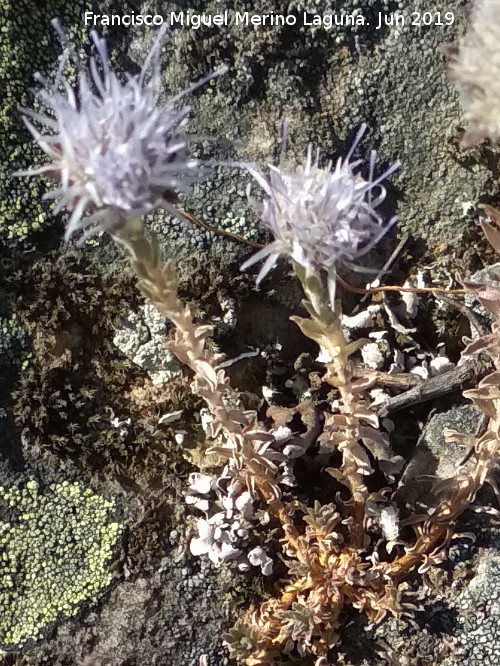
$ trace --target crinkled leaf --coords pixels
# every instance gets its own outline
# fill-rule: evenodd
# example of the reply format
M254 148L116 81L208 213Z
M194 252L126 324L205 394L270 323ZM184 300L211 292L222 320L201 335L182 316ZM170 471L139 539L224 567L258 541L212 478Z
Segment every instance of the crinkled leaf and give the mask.
M395 455L388 459L384 459L379 461L379 465L380 469L384 474L391 484L394 480L394 475L397 475L402 470L405 460L402 456Z
M479 383L479 387L483 387L492 386L500 387L500 371L496 371L489 374L482 379Z
M265 442L273 442L275 441L275 437L271 434L264 431L249 431L251 432L247 433L252 439Z
M248 422L244 414L241 410L234 409L227 411L227 417L234 423L236 423L244 426L248 424Z
M487 399L485 400L469 395L465 396L471 398L476 406L487 416L492 419L495 419L497 415L497 410L494 403L490 400ZM466 392L471 395L472 391L471 391Z
M373 412L368 409L364 408L360 406L357 406L354 415L356 418L365 420L369 423L375 428L379 427L378 417Z
M266 476L266 472L270 472L273 476L277 470L277 466L269 460L261 456L258 458L251 458L247 463L247 467L249 471L258 473Z
M340 469L334 468L328 467L330 468L326 468L326 472L328 473L336 480L340 483L349 488L350 488L350 485L348 481L345 476Z
M210 384L211 390L215 392L217 388L217 374L215 370L211 364L206 361L200 360L196 362L196 369L199 376L204 378Z
M358 466L357 472L364 475L372 474L373 470L370 464L368 455L365 449L358 443L350 442L348 446L348 449L352 457L356 462Z
M317 439L320 444L320 452L329 451L333 451L337 449L345 440L345 433L337 433L324 433Z
M334 414L329 416L329 418L325 425L332 426L338 428L346 428L348 424L348 417L344 414Z
M500 254L500 231L485 219L481 219L479 223L487 239L495 250ZM500 211L493 207L487 204L481 204L480 206L492 220L498 225L500 225Z
M388 441L379 430L366 426L361 426L359 429L359 433L365 445L377 460L385 458L389 460L392 454Z
M483 306L496 317L500 317L500 290L492 286L483 284L479 284L468 282L463 282L464 287L473 293Z
M488 335L477 339L470 342L465 348L463 354L468 355L476 354L480 352L487 351L495 342L492 336Z

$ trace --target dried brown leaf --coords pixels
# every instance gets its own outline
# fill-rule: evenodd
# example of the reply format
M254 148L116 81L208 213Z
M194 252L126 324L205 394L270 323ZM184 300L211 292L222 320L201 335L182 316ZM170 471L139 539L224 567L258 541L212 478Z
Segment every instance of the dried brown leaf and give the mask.
M483 306L496 317L500 317L500 290L490 285L471 283L473 282L463 282L464 287L473 293Z
M354 414L356 418L365 420L369 423L375 428L379 428L379 423L378 418L372 411L368 409L358 405Z
M479 223L484 234L496 252L500 254L500 231L485 219L481 219ZM500 211L487 204L481 204L479 207L484 210L490 219L498 225L500 226Z

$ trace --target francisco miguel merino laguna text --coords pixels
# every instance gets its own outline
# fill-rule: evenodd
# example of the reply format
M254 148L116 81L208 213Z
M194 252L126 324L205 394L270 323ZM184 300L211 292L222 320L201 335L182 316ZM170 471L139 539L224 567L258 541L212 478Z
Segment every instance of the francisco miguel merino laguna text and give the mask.
M90 11L84 13L85 26L104 26L115 25L128 27L137 25L158 26L167 20L171 26L182 26L197 29L203 26L224 26L233 25L250 27L296 25L301 22L303 26L321 27L327 30L336 25L350 26L365 25L369 23L362 14L357 12L351 14L343 13L313 14L303 12L301 16L293 14L259 14L246 11L242 12L225 10L218 14L198 14L187 11L171 12L164 18L161 14L96 14Z

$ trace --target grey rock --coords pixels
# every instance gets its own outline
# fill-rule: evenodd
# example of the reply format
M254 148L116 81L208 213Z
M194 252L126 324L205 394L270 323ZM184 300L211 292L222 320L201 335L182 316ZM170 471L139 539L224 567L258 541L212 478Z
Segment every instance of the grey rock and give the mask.
M398 500L414 507L420 504L428 506L431 490L436 481L454 476L457 466L467 453L463 447L453 442L444 442L443 430L448 429L469 434L474 433L481 417L481 412L471 404L462 404L454 406L443 412L434 413L429 419L417 444L416 449L399 482L397 492Z
M153 383L158 384L167 382L180 372L181 368L174 356L165 345L166 323L166 318L159 313L152 305L148 304L140 307L138 314L132 312L117 330L113 341L117 348L136 364L148 373Z

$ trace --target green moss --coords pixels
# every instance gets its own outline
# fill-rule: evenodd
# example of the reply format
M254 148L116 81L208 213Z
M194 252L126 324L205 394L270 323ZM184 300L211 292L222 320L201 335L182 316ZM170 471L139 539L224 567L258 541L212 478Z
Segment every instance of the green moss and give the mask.
M104 270L100 262L103 253L68 251L64 253L54 252L13 275L10 286L20 324L27 333L30 345L31 357L21 373L13 395L13 416L18 432L23 432L25 458L36 466L40 453L72 458L83 469L105 476L132 478L144 488L162 487L164 474L179 463L186 466L174 437L173 427L159 427L158 420L161 414L182 409L188 422L194 408L189 388L182 377L161 387L152 386L145 373L114 348L115 325L130 309L135 312L140 302L131 277ZM191 431L194 426L176 422L175 426Z
M34 479L26 483L0 489L0 643L3 648L17 646L40 637L45 628L56 620L73 615L82 603L94 601L110 583L112 576L109 564L122 530L121 524L113 521L114 502L103 498L79 483L61 482L43 490Z

